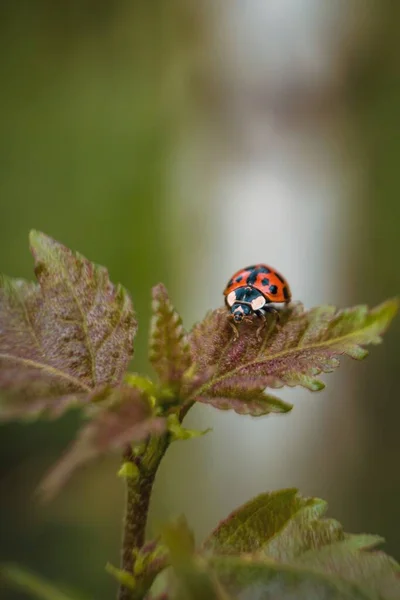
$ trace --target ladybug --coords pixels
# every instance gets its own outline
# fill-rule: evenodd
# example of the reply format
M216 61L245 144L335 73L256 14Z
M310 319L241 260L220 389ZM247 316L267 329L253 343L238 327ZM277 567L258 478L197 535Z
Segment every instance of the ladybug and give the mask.
M256 335L265 323L265 317L266 313L271 312L278 313L277 306L284 306L290 302L291 298L291 292L288 284L284 277L273 268L264 264L257 264L242 269L235 273L229 281L224 291L225 301L227 307L230 311L231 323L237 336L236 324L240 323L246 316L250 318L254 314L262 318L263 322Z

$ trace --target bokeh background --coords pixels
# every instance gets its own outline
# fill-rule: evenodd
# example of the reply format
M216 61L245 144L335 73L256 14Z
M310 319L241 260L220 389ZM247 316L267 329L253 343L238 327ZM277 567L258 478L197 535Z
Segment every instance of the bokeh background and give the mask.
M399 293L400 179L399 161L400 49L398 30L400 7L389 0L354 0L350 1L292 0L183 0L79 1L21 0L0 6L0 272L31 279L33 264L26 245L29 228L38 228L110 269L112 280L122 282L132 294L140 322L134 369L149 372L146 354L151 286L163 280L188 327L222 301L221 290L233 271L249 263L263 261L278 267L290 281L294 296L309 307L323 302L344 306L360 303L374 304ZM387 539L386 550L400 560L399 373L400 319L364 364L347 360L338 372L328 377L328 390L316 395L295 388L282 394L296 405L290 416L252 419L197 406L188 417L189 426L213 426L212 434L171 448L158 474L149 530L155 531L161 521L184 512L200 540L228 511L258 492L295 485L306 495L317 495L329 500L330 514L342 521L349 531L379 533ZM56 422L0 427L0 561L14 561L98 600L114 597L115 582L103 571L107 560L118 564L123 487L115 475L118 459L108 459L77 475L58 499L48 506L38 505L32 497L39 478L73 437L79 422L75 414ZM1 598L15 599L23 596L2 587Z

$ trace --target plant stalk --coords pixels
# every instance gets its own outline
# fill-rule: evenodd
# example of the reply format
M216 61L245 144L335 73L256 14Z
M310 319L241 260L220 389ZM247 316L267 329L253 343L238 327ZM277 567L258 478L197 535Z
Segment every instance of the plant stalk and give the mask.
M121 569L132 574L134 565L134 551L139 549L144 545L146 528L151 494L157 470L170 442L170 437L168 433L162 436L151 438L141 456L134 456L129 446L124 453L123 460L135 463L139 470L139 477L126 479L126 497L121 556ZM136 600L137 598L134 591L121 584L118 591L118 600Z

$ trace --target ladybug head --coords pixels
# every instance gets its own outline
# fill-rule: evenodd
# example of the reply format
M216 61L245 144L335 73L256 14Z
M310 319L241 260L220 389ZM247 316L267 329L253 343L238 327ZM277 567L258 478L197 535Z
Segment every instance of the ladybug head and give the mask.
M251 306L246 304L239 303L235 303L231 308L231 314L233 319L236 323L240 323L243 319L246 316L250 315L252 312Z

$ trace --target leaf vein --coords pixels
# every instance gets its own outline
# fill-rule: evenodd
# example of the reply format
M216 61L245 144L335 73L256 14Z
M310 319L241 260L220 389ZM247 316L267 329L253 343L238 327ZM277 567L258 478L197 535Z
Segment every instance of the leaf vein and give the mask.
M0 353L0 359L2 359L24 364L25 365L45 372L50 375L56 376L72 383L86 392L90 392L91 388L78 379L54 367L29 359L11 355L6 353Z
M231 377L235 374L250 367L269 362L284 357L289 357L298 352L303 352L306 350L315 350L333 347L343 342L349 341L353 338L358 337L363 333L364 333L372 326L369 324L365 327L336 338L315 343L307 346L290 348L266 357L262 359L257 358L257 359L244 364L242 364L228 372L214 378L202 386L195 394L196 396L201 395L208 390L214 385ZM342 355L346 353L345 349L339 350L338 348L337 354ZM362 342L351 342L356 345L362 345Z
M90 363L92 375L92 381L93 387L96 387L97 381L95 366L95 356L92 345L88 327L87 326L86 317L81 305L75 292L74 287L71 282L69 278L69 274L64 264L60 263L65 274L66 275L65 280L68 288L81 316L82 322L82 326L86 340L87 348L89 352L90 358Z

